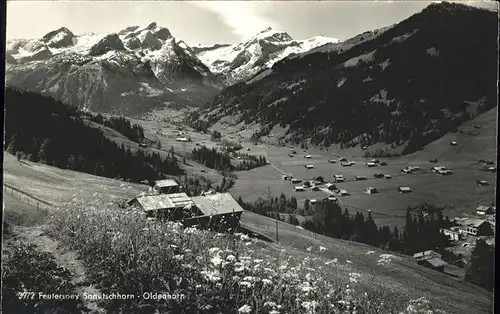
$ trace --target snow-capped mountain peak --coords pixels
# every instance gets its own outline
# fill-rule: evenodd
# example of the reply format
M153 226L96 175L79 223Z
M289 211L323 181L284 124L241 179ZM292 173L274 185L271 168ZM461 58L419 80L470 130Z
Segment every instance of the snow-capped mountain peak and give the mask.
M327 44L335 44L339 42L338 39L321 36L317 36L304 40L294 40L287 32L277 31L269 27L255 35L247 41L238 44L223 46L214 46L211 50L210 48L196 49L197 57L210 68L213 73L222 74L225 78L228 84L250 77L264 68L270 67L278 61L292 54L299 54Z

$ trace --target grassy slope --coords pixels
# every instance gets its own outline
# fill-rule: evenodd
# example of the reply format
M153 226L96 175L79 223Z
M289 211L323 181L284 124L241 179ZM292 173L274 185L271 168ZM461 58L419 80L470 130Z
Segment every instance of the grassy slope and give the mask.
M365 281L370 280L374 275L378 275L369 286L369 290L390 291L404 297L417 298L425 296L438 307L446 310L450 313L491 313L492 297L481 289L463 282L416 265L407 258L403 257L390 263L388 267L382 270L376 266L378 256L384 252L379 250L371 255L366 253L374 248L365 245L319 236L315 237L309 232L280 222L280 243L290 254L299 256L314 255L320 245L328 249L321 256L325 261L338 257L338 262L348 267L348 271L355 271L361 273ZM47 166L34 164L30 166L19 164L12 156L6 155L4 169L6 183L10 184L23 189L37 197L59 204L71 200L76 192L81 199L91 199L95 192L110 199L130 197L144 189L141 185L130 184L108 179ZM272 219L245 212L242 218L242 222L246 227L262 233L273 239L275 235L275 223ZM314 246L314 252L308 253L304 249L310 246ZM353 261L352 267L347 264L347 260ZM332 276L339 276L337 272L332 272ZM462 298L465 293L468 298Z

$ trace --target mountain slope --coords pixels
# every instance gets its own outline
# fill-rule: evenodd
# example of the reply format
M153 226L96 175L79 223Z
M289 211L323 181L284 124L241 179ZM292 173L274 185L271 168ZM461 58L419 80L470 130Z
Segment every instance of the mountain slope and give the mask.
M366 145L382 142L395 146L405 144L405 153L410 153L450 131L460 124L496 105L497 54L497 15L493 12L458 4L441 3L432 5L398 24L374 32L362 34L335 47L284 59L249 81L240 83L225 89L216 97L209 108L193 117L206 121L210 125L229 115L234 115L238 123L243 122L247 123L257 122L264 126L262 134L266 133L273 126L278 125L289 128L285 139L299 141L310 138L312 142L326 144L341 143L345 146Z
M294 40L285 32L278 32L271 29L267 28L245 42L233 45L216 45L212 47L195 48L195 52L198 58L204 62L210 69L213 73L217 73L223 75L228 85L250 77L263 69L270 67L276 62L290 55L304 52L329 43L337 43L338 39L318 36L305 40Z
M128 27L118 33L102 35L90 34L76 35L64 27L48 33L40 39L28 40L24 39L8 40L7 45L7 54L6 81L9 85L32 91L47 94L73 106L99 112L116 113L134 115L171 102L183 105L190 105L203 102L215 95L222 85L204 64L191 52L182 47L166 28L158 27L155 22L143 28L136 26Z

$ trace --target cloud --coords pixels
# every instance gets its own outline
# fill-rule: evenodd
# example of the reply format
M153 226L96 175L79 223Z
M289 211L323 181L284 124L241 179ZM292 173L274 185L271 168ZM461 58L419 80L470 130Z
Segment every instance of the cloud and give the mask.
M201 2L194 2L199 6L209 10L217 14L226 26L227 25L231 30L233 34L244 40L248 39L268 27L272 27L273 29L280 28L279 23L266 17L265 14L270 8L270 6L266 6L262 1L248 2L216 1L199 1Z

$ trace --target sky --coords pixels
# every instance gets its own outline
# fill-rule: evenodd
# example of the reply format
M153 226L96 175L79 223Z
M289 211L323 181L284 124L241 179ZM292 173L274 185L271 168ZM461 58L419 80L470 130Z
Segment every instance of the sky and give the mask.
M320 35L344 40L363 32L387 26L399 22L420 11L433 2L427 1L74 1L10 0L7 5L7 38L39 38L51 31L64 26L76 34L91 32L101 34L115 32L132 25L145 26L152 22L156 22L160 26L168 28L176 39L183 40L190 45L230 44L245 41L269 26L278 31L285 31L293 38L299 40ZM456 1L471 5L493 9L498 9L498 4L493 1Z

